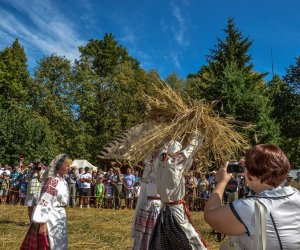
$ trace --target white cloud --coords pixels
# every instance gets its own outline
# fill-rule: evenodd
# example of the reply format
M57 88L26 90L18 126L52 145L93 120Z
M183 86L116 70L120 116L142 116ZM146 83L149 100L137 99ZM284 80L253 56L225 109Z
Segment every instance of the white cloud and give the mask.
M189 44L189 42L186 36L186 23L185 19L182 14L178 6L174 4L171 6L172 10L172 14L175 18L178 24L178 26L173 30L175 38L177 42L180 46L185 47Z
M171 56L172 61L175 66L178 70L181 70L181 65L179 59L178 53L172 53Z
M0 28L2 32L7 34L12 37L19 37L21 41L26 43L29 47L35 47L43 53L47 55L54 53L65 56L69 59L72 60L79 57L78 46L83 44L78 35L72 26L71 22L65 18L63 14L54 6L52 2L46 0L40 1L35 0L31 1L21 0L4 0L9 4L18 10L23 16L22 20L16 15L14 15L2 9L0 12L1 19L0 20ZM25 19L30 21L24 22Z

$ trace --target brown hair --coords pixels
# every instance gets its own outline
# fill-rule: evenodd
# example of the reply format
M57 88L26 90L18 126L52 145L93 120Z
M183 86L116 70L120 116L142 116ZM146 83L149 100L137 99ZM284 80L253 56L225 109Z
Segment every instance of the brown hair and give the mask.
M245 166L247 170L250 175L258 178L261 183L265 183L272 186L277 187L283 182L291 167L289 162L286 156L283 151L279 148L273 145L265 144L260 144L255 146L246 152Z

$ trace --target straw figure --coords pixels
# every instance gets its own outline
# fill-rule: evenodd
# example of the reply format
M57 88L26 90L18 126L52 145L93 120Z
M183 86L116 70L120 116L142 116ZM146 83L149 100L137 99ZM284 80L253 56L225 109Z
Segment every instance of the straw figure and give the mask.
M162 84L158 85L153 85L155 93L151 96L145 94L146 106L147 108L146 119L142 126L146 127L128 145L126 151L123 155L123 159L136 164L143 161L148 154L156 151L169 141L179 141L183 147L189 144L189 137L195 130L204 136L203 146L198 149L193 158L198 167L202 169L208 167L213 163L218 165L225 160L239 159L245 150L249 146L247 140L241 133L236 130L237 128L241 130L246 127L244 123L239 122L230 117L223 117L213 111L213 104L209 104L203 100L202 101L194 100L188 97L184 98L167 85Z

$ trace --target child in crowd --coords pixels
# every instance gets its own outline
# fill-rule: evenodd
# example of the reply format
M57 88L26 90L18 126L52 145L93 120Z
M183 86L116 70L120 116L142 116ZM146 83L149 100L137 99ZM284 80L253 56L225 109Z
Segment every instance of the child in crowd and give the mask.
M24 206L26 197L27 191L27 183L25 178L23 178L20 180L19 189L19 195L20 201L19 201L22 206L23 204Z
M5 204L7 200L8 193L9 187L9 177L6 172L3 172L1 176L0 177L0 202L1 204Z
M96 206L97 208L101 208L102 206L104 196L105 192L105 187L103 183L103 177L98 177L97 181L95 185L95 190Z

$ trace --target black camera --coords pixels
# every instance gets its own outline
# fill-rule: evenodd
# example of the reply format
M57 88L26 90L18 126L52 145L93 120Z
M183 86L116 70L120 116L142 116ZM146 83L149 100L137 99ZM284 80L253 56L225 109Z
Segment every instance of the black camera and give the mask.
M42 169L40 166L41 161L39 159L35 159L33 163L33 166L32 170L35 171L41 171Z
M229 163L228 164L227 169L227 173L244 173L244 167L245 169L244 165L238 162L231 162Z

